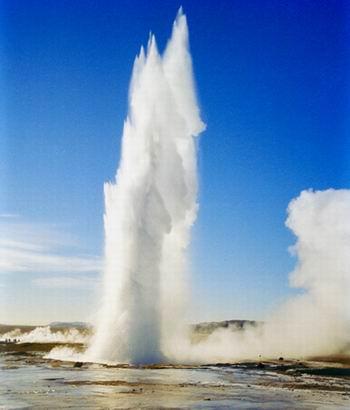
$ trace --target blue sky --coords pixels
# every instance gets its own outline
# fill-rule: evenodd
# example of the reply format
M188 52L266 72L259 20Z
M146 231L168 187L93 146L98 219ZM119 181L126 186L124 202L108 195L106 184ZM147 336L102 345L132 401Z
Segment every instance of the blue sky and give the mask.
M349 40L349 4L344 1L193 1L63 1L3 0L0 4L1 71L0 122L1 139L0 166L0 227L2 233L3 258L28 258L28 252L34 252L40 264L20 268L12 260L0 268L0 321L38 323L53 320L88 319L95 309L97 272L103 247L103 182L113 178L118 162L122 125L127 112L128 85L134 58L141 44L146 44L150 30L155 33L160 49L164 47L178 8L182 4L189 23L191 48L202 116L208 126L199 143L200 195L200 211L194 232L191 252L193 305L189 316L193 320L210 320L236 318L262 318L293 291L288 288L288 275L296 262L286 250L295 240L284 225L288 202L306 188L319 189L349 187Z

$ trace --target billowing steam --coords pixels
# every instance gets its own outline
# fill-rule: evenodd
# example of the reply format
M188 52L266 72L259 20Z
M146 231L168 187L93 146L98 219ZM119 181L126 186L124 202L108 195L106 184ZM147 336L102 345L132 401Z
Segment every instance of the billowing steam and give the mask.
M90 337L89 333L86 331L80 331L77 329L73 328L61 330L53 330L48 326L44 326L40 327L37 327L30 331L24 332L19 328L10 331L0 335L0 341L15 341L18 343L66 343L70 344L83 343L81 344L87 343Z
M350 354L350 190L336 190L330 189L325 191L303 191L300 196L292 201L288 208L288 217L286 224L297 237L297 242L291 250L298 259L297 266L290 276L290 285L303 289L300 295L288 301L263 324L249 327L242 331L218 330L201 343L183 345L180 361L210 362L249 359L285 357L294 358L332 355L337 354Z

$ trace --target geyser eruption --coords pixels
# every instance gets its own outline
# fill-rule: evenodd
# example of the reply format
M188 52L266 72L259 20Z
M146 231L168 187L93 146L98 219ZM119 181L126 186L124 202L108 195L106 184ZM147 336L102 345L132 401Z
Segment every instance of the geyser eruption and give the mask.
M186 293L186 249L189 243L190 229L196 218L197 204L196 136L205 128L200 118L194 88L186 19L180 10L173 27L172 35L163 56L159 55L154 37L150 36L146 54L142 48L135 61L130 89L128 118L125 122L122 143L122 155L115 182L105 184L105 262L103 303L98 318L95 335L81 360L100 362L156 363L167 359L190 363L202 363L279 357L294 358L346 354L350 354L350 190L304 191L288 207L287 225L298 239L292 250L298 259L296 268L290 277L291 285L302 289L299 295L289 299L263 323L240 331L222 328L195 344L185 333L183 325L184 301ZM70 354L76 361L77 353L51 352L51 357Z
M189 242L190 229L196 218L197 204L196 136L205 128L200 118L194 88L191 59L188 44L188 31L186 18L180 9L173 26L172 34L163 56L159 54L154 36L150 36L146 52L142 48L134 64L129 97L129 113L124 125L121 160L114 183L105 183L105 260L103 304L98 319L95 335L86 353L88 359L94 361L111 361L135 363L159 362L164 359L165 340L172 338L170 332L179 330L182 299L185 292L183 275L186 271L186 248Z

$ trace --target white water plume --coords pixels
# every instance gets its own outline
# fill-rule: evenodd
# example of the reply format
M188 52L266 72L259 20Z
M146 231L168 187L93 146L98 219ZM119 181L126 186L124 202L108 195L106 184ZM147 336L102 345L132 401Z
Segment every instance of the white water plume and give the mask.
M205 128L200 118L194 89L191 59L188 46L188 32L186 18L180 10L173 26L172 34L163 56L159 54L154 36L150 36L146 54L142 48L135 61L130 89L129 113L124 125L121 160L114 183L105 183L105 261L103 305L97 323L95 336L85 355L88 361L112 361L138 363L158 362L163 360L173 333L179 331L186 287L186 251L189 241L190 229L196 219L197 203L196 136Z

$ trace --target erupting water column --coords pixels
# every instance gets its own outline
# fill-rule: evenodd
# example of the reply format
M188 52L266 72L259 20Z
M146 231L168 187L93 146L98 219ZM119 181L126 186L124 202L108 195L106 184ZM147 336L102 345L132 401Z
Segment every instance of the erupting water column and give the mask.
M163 56L159 55L154 36L150 36L146 54L142 48L134 64L129 97L129 113L124 126L121 159L115 183L105 183L105 261L103 302L94 337L85 355L91 361L112 361L134 363L154 363L164 360L165 343L171 338L170 332L181 320L181 303L185 291L186 249L189 242L190 229L196 218L197 204L196 136L205 128L200 118L194 89L191 59L188 47L188 31L186 18L180 9L173 26L172 35Z

